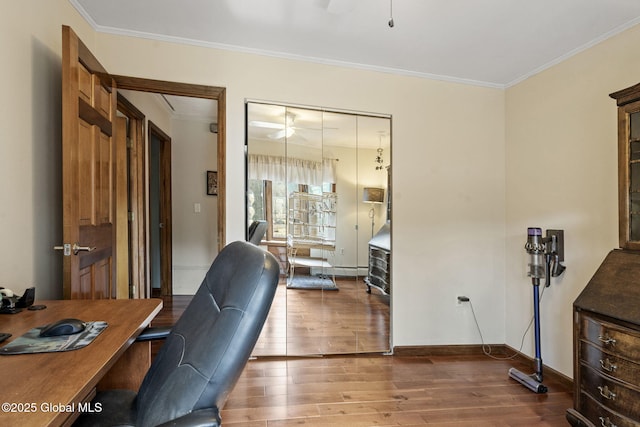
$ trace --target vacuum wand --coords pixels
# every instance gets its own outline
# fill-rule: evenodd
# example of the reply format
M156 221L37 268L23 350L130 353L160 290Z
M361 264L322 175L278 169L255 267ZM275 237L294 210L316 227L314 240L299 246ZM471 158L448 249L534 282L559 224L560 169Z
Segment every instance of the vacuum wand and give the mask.
M550 287L550 277L558 277L566 268L560 263L564 258L564 247L563 230L547 230L547 236L543 238L541 228L530 227L527 231L527 241L524 247L530 258L528 275L531 277L533 288L534 330L535 353L534 366L535 372L529 376L514 368L509 369L509 376L536 393L546 393L548 389L543 384L543 366L541 354L540 325L540 279L545 278L545 287Z

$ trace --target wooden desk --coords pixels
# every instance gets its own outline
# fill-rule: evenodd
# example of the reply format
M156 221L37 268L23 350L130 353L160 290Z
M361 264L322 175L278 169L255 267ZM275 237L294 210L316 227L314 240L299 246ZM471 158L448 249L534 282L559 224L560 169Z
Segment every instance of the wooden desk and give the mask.
M78 350L65 352L0 356L0 404L4 405L0 411L0 426L56 426L70 424L78 414L73 411L78 409L79 403L90 401L100 384L126 386L132 372L137 384L150 365L150 342L132 344L137 336L151 321L163 306L160 299L140 299L135 300L85 300L37 301L36 304L45 304L47 308L40 311L24 311L15 315L0 314L0 332L12 333L12 337L0 345L4 345L35 327L44 325L63 318L78 318L84 321L106 321L109 325L89 346ZM19 412L7 412L5 403L11 404ZM125 366L132 362L136 367Z

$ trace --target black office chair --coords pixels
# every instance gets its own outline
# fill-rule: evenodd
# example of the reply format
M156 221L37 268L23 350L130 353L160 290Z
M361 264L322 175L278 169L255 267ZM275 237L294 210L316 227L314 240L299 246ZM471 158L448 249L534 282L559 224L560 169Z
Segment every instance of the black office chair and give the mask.
M170 332L146 375L138 392L120 390L99 392L93 402L102 404L101 412L81 415L76 424L82 426L220 426L219 412L249 359L267 316L276 291L279 274L279 266L274 256L249 243L239 241L227 245L217 256L193 299Z
M268 227L268 223L264 220L257 220L253 221L249 227L247 241L256 245L259 245L266 232Z

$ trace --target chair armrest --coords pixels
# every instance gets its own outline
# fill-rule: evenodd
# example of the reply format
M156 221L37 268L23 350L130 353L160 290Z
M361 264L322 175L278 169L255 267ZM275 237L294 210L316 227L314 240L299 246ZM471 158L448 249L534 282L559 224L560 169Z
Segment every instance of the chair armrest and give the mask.
M158 340L167 338L171 331L173 327L146 327L136 339L137 342L143 341Z
M157 427L218 427L222 424L219 416L219 412L217 408L208 408L195 411L181 417L162 424Z

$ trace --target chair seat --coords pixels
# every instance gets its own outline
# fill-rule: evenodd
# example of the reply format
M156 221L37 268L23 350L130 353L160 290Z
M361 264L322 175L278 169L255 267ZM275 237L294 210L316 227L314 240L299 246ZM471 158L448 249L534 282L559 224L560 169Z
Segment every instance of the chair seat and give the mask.
M135 407L137 394L129 390L108 390L99 392L92 402L92 406L95 410L95 412L83 414L74 422L73 427L99 427L103 426L132 427L136 427L136 411ZM220 420L218 410L213 408L209 408L203 410L195 411L182 417L167 422L157 427L220 427Z
M74 424L74 427L107 426L135 426L136 418L135 404L136 392L129 390L106 390L98 393L92 402L92 407L96 412L90 413L82 414Z

